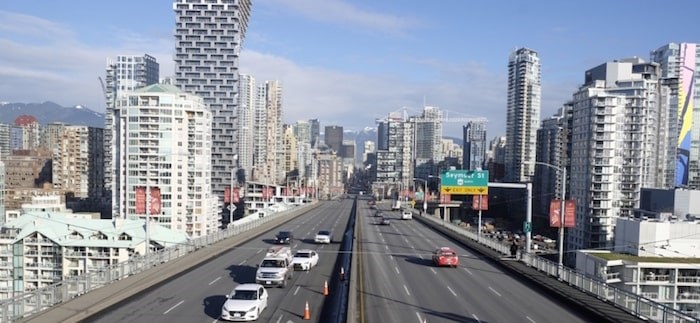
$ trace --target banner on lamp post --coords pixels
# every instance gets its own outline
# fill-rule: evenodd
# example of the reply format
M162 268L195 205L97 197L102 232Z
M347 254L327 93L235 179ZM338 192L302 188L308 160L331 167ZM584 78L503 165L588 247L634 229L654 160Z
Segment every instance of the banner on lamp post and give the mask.
M240 187L237 187L233 189L232 202L237 204L238 203L240 202Z
M475 210L488 210L488 195L474 195L472 198L472 209Z
M157 187L151 187L150 190L150 214L154 214L159 215L161 212L161 193L159 188Z
M140 187L135 187L135 208L136 214L146 214L146 187L142 186L138 186Z
M229 204L231 200L231 189L230 187L226 187L225 189L224 196L224 203Z
M555 199L550 202L550 227L554 227L559 228L561 225L561 200ZM565 200L565 212L564 227L569 228L575 227L575 200Z

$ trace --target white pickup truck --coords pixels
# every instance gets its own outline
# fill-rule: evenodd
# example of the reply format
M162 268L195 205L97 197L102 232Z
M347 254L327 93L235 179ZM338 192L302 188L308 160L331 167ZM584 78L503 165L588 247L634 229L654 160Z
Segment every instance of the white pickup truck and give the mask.
M292 258L291 248L278 246L269 249L265 257L258 266L256 274L256 283L266 286L271 286L286 287L287 281L293 277Z

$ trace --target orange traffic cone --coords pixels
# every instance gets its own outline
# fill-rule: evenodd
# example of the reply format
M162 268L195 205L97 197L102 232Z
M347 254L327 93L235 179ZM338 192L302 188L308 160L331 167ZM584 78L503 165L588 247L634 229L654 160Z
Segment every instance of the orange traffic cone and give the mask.
M304 314L303 319L306 320L310 320L311 318L309 306L308 301L307 301L305 305Z
M329 291L328 284L327 280L325 281L324 282L323 295L326 296L330 295L329 294Z
M340 276L339 274L340 281L343 281L345 277L344 268L345 267L341 267L340 272Z

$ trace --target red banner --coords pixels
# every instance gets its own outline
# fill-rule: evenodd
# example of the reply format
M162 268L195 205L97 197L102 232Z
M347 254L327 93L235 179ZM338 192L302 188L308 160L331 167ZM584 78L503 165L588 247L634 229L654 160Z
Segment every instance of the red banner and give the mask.
M233 194L232 199L233 203L239 203L240 201L240 187L235 187L233 190Z
M288 187L284 187L284 188L283 196L287 196L291 195L289 193L289 189Z
M472 209L477 210L488 210L488 195L474 195L472 198Z
M160 215L161 211L161 193L159 188L157 187L153 187L151 188L150 189L150 214L155 215Z
M224 203L229 204L231 200L231 189L230 187L226 187L225 189L224 196Z
M264 187L262 193L263 200L264 199L270 199L272 196L272 188L266 187Z
M559 228L561 220L561 200L552 200L550 203L550 227L555 227ZM564 227L570 228L575 226L575 200L565 200L565 212Z
M444 203L443 204L451 202L451 195L449 194L440 194L440 203Z
M135 187L135 208L136 214L146 214L146 187L138 186L140 187Z

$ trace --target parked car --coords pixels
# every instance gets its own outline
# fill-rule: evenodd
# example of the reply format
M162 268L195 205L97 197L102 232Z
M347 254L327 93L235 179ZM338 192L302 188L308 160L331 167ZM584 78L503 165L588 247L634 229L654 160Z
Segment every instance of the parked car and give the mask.
M314 238L315 243L321 243L330 244L332 240L332 235L330 231L328 230L321 230L316 234L315 239Z
M435 265L439 267L444 266L457 267L459 264L459 259L457 254L452 248L448 247L440 247L435 250L433 254L432 259Z
M258 319L262 311L267 307L268 301L268 294L264 287L259 284L248 283L246 284L241 284L235 287L231 294L226 295L226 300L222 306L221 319L229 321L254 321Z
M293 257L292 263L295 270L300 270L309 271L310 269L318 264L319 258L318 253L315 251L307 249L301 249L296 252Z
M279 231L279 232L276 236L276 243L281 244L290 244L293 242L294 236L293 238L293 233L290 231Z

